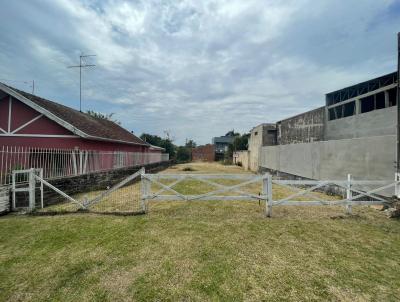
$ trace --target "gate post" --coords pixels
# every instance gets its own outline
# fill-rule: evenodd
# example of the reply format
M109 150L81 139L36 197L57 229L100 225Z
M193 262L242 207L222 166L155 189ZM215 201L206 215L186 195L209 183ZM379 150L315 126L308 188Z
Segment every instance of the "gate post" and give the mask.
M346 208L346 214L351 215L352 213L352 199L351 201L352 196L351 185L351 181L352 179L351 174L348 174L347 177L347 182L346 197L347 201Z
M272 175L268 174L266 174L266 178L263 179L263 189L266 199L266 217L271 217L272 213L272 202L273 204L272 195Z
M36 181L34 176L35 170L36 169L32 168L29 171L29 209L32 211L35 207L35 191Z
M16 174L14 170L12 173L12 211L15 211L16 209L16 190L15 192L16 188Z
M395 173L395 194L398 199L400 199L400 173Z
M145 175L145 171L143 167L142 169L141 178L141 184L140 182L141 188L141 208L144 213L147 213L148 211L147 196L148 198L150 186L149 185L149 180L143 175Z

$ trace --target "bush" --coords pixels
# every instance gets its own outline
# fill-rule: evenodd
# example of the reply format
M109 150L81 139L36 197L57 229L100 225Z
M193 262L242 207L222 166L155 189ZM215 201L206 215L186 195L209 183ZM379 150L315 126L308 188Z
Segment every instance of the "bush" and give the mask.
M184 171L197 171L191 167L185 167L181 170Z
M189 148L188 148L181 146L177 148L177 161L180 162L186 162L190 161L190 152Z

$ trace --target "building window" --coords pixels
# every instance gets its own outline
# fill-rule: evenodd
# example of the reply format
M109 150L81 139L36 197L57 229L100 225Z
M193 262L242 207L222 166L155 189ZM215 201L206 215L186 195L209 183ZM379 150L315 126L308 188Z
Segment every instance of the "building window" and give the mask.
M385 94L384 92L380 92L375 95L375 109L381 109L385 108Z
M342 105L340 106L334 107L335 113L336 118L339 119L343 117L343 107Z
M388 89L389 102L389 106L395 106L397 103L397 88L393 88L389 90Z
M329 108L331 109L328 109L328 119L331 120L335 120L336 118L334 113L334 109L333 108Z
M343 112L344 111L343 115L344 117L353 116L355 113L355 101L351 101L353 102L350 102L346 104L344 104L344 108Z
M257 136L258 134L258 132L255 132L254 135Z
M375 109L375 97L376 96L373 95L360 99L361 105L361 113L364 113L372 111Z

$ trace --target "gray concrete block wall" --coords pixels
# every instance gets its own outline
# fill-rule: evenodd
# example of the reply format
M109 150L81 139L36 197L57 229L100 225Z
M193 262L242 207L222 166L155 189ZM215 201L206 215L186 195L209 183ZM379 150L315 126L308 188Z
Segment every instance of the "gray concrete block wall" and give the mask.
M312 143L282 145L262 147L261 152L261 160L260 167L279 171L290 174L312 179L322 180L327 179L346 179L347 174L352 174L355 179L372 180L394 180L396 151L396 135L387 135L385 136L365 137L361 138L325 141Z
M326 122L325 131L325 140L334 140L355 138L371 136L392 135L396 135L397 110L396 106L386 108L343 118Z
M277 125L278 132L277 136L278 144L306 143L311 142L324 140L325 116L325 107L322 107L315 109L278 122Z

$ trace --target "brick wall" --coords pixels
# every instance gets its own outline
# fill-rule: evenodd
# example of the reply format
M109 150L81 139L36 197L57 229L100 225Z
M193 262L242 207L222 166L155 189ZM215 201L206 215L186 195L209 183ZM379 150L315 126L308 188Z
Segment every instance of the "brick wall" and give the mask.
M215 161L215 146L211 144L207 144L207 145L195 147L192 151L192 160L195 161L204 161L211 162Z

